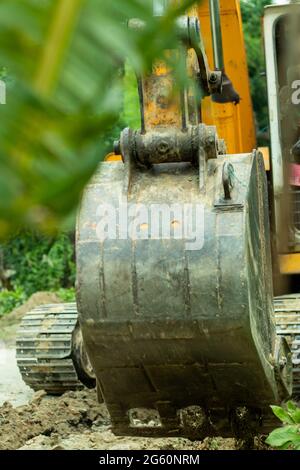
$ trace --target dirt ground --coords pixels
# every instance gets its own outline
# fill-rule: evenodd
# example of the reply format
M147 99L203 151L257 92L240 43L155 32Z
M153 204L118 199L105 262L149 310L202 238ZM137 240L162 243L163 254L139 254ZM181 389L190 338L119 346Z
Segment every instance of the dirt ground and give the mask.
M107 450L173 450L230 450L238 448L234 439L208 438L201 442L197 441L193 442L182 438L167 438L153 439L147 438L117 437L111 432L109 416L104 405L98 404L95 390L87 390L76 392L69 392L60 397L49 397L42 391L34 394L22 381L16 365L14 344L16 331L21 318L30 309L43 303L56 303L61 300L52 294L40 293L32 297L26 304L13 312L0 321L0 450L13 450L17 449L28 450L86 450L90 449ZM263 448L262 440L257 439L257 449Z
M0 450L8 450L20 449L25 450L34 449L38 450L79 449L119 450L144 449L162 449L166 450L177 449L193 450L206 449L235 448L235 442L231 439L208 439L204 442L192 442L186 439L176 438L153 439L147 438L117 437L110 431L109 417L105 405L98 405L95 390L86 390L78 392L69 392L58 398L48 397L42 392L36 392L30 404L15 408L9 403L4 404L0 409Z

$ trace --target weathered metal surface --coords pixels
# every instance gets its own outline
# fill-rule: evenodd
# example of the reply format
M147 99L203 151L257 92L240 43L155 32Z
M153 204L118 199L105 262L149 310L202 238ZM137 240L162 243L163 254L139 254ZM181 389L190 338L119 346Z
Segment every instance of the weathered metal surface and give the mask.
M190 124L197 125L200 121L200 113L201 101L203 97L213 93L222 92L222 71L210 70L205 51L198 17L184 16L178 19L175 26L177 30L178 44L174 44L174 48L165 52L163 58L154 62L150 71L142 77L138 77L138 85L141 115L141 130L143 134L159 127L172 127L184 130ZM175 72L174 65L179 61L185 62L187 75L191 80L184 83ZM129 20L129 28L140 29L145 27L144 23L139 20Z
M138 435L192 435L182 411L191 408L206 413L205 425L197 427L198 436L212 434L232 434L232 417L241 406L248 409L255 419L266 411L271 403L279 402L290 393L291 380L289 351L284 340L276 339L273 308L269 237L267 193L263 160L260 154L237 155L206 159L204 151L205 170L187 163L155 165L142 172L132 160L112 165L104 163L86 189L79 214L77 236L77 300L84 339L98 382L111 416L114 430L117 434L133 434L137 432L130 419L130 409L145 408L158 411L161 421L159 426L138 427ZM99 205L106 204L118 209L121 201L145 206L150 211L151 206L172 203L204 205L204 245L193 251L186 250L186 239L154 239L149 236L149 226L140 219L140 234L134 239L128 238L99 240L97 233ZM224 163L232 163L234 181L229 200L224 197ZM200 176L204 184L199 185Z
M216 158L218 154L223 152L224 147L223 142L218 140L215 126L198 125L196 126L188 126L184 131L175 127L169 127L159 126L155 129L144 134L140 131L133 131L126 129L121 133L120 150L124 161L133 160L135 163L149 168L154 164L188 162L198 166L200 160L204 162L211 158Z
M24 316L17 335L17 363L24 382L34 390L44 390L51 394L60 394L70 390L77 390L87 386L95 386L95 380L84 350L81 333L78 322L77 308L75 303L71 304L44 305L35 309Z

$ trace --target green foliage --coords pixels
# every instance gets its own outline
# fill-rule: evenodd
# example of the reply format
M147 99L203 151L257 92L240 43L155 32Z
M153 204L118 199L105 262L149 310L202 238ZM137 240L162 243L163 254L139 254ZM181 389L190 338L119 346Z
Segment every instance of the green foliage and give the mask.
M124 81L124 101L123 110L121 118L126 125L127 126L135 130L140 129L141 121L138 92L137 87L137 79L135 73L133 69L127 61L125 68Z
M265 70L265 66L263 42L263 29L262 24L263 10L266 5L269 5L273 2L270 0L242 0L241 3L244 31L247 53L249 73L251 84L251 91L258 129L262 134L268 127L268 107L266 81L262 75Z
M277 406L271 406L272 410L275 415L283 424L283 426L273 431L269 436L265 442L274 448L282 450L300 450L300 409L293 402L289 401L284 408Z
M75 279L75 273L74 250L72 241L69 236L65 234L61 234L54 238L50 238L33 233L22 233L12 239L2 247L4 268L5 272L9 272L9 287L15 290L22 289L27 297L37 291L56 291L62 287L70 287L74 285Z
M22 288L20 287L19 287L14 290L10 291L6 289L0 291L0 318L5 314L10 312L17 307L18 307L24 303L27 298Z
M15 289L11 290L4 289L0 291L0 318L6 314L11 312L16 308L22 305L28 298L28 296L20 286ZM75 302L76 300L75 292L75 288L61 288L55 291L56 295L61 299L61 301L66 303L71 302Z
M0 80L6 81L7 77L7 71L5 67L0 67Z
M76 298L76 295L75 288L62 288L58 290L57 289L56 293L61 299L62 301L67 303L70 302L75 302Z
M53 291L60 297L63 302L71 302L75 301L75 269L73 236L62 233L54 237L48 237L30 232L22 232L12 238L1 247L1 257L0 278L2 286L2 291L0 288L0 317L5 314L24 303L32 294L38 291Z

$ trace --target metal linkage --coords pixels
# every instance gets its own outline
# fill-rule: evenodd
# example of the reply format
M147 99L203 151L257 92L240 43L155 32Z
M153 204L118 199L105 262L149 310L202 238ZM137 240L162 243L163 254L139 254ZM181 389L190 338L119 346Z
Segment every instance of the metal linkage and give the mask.
M202 157L206 160L215 158L224 151L223 141L219 140L214 126L206 126L201 124L198 126L189 126L186 131L170 127L161 127L150 131L144 134L140 131L131 131L127 129L121 134L121 142L116 144L117 149L122 154L124 162L128 158L143 166L149 167L154 164L189 162L199 166L199 161Z

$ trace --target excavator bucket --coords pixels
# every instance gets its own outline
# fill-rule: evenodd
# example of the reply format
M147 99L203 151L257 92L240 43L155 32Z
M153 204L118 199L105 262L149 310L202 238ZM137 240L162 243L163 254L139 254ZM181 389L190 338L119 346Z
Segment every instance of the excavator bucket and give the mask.
M215 127L203 125L199 112L202 96L222 93L222 72L208 69L198 18L190 16L180 18L176 24L180 46L177 51L168 51L168 56L181 53L185 46L188 77L194 77L200 92L187 85L178 91L175 73L170 64L159 60L153 63L152 72L138 79L142 118L140 131L124 130L115 146L116 153L122 156L123 162L103 163L85 191L78 216L77 237L77 303L84 342L96 376L99 393L108 407L114 432L121 435L176 435L199 438L210 435L231 435L260 425L271 403L278 403L291 394L292 371L291 354L284 338L276 335L274 314L268 215L267 184L262 156L259 152L237 155L226 155L225 143L218 138ZM128 25L140 31L145 25L135 19Z
M256 412L263 411L289 394L291 390L290 354L284 339L276 337L274 324L265 175L261 154L254 153L249 155L223 156L208 160L205 190L199 191L199 169L187 164L158 165L146 171L134 170L128 176L128 167L122 163L103 163L84 194L79 217L77 248L78 284L78 305L84 340L99 386L111 415L114 431L118 434L136 433L134 416L139 410L151 409L157 418L154 426L138 427L147 435L191 435L194 431L185 419L185 415L201 416L199 434L207 435L211 432L226 434L231 432L230 417L243 405ZM188 251L189 240L172 237L168 239L151 239L149 218L139 218L140 230L136 237L125 239L101 239L101 207L120 213L119 203L126 196L127 206L148 208L141 217L149 215L153 206L182 205L202 208L203 238L195 242L201 245ZM225 199L226 184L226 166L229 161L234 181L229 200ZM169 224L193 223L192 219L183 220L177 215L176 220L171 218ZM130 187L124 190L130 179Z

